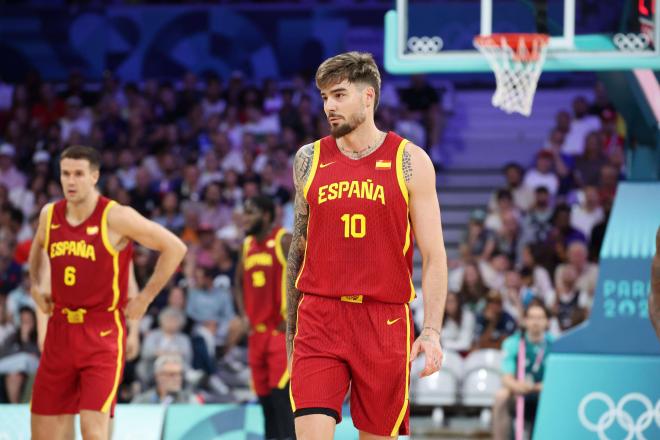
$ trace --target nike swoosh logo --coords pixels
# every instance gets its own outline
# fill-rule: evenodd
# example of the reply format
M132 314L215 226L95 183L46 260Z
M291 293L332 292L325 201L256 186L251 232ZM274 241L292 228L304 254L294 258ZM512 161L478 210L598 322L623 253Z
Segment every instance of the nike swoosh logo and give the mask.
M51 229L56 229L60 228L61 225L59 224L51 224Z
M104 331L102 331L100 332L100 336L103 337L107 336L108 335L112 332L112 329Z
M402 318L396 318L398 319L391 320L387 320L387 325L391 325L395 323L401 319Z
M337 161L333 161L333 162L326 163L322 163L318 166L320 166L320 168L324 168L331 165L335 163Z

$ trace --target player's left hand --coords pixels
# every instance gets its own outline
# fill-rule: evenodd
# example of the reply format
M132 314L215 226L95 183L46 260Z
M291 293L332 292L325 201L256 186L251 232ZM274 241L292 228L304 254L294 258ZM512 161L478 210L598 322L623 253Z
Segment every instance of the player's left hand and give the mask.
M425 368L420 374L420 378L428 376L438 371L439 371L442 361L443 355L438 334L429 329L423 329L419 337L415 341L411 350L411 361L415 359L421 352L425 352Z
M149 305L149 301L147 300L145 295L138 294L134 298L130 299L124 311L127 319L134 320L140 320L144 315Z

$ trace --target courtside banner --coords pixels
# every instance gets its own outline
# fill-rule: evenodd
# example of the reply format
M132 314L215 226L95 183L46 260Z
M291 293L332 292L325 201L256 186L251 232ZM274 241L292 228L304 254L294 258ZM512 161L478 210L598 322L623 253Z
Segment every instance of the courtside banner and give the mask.
M660 357L648 356L551 354L548 359L533 440L580 439L660 439Z
M166 407L158 405L121 404L116 406L113 436L113 440L160 440L162 436L162 429L166 411ZM29 405L5 404L0 406L0 440L30 440L30 418ZM76 440L82 440L79 427L79 416L75 418L76 431Z
M166 419L163 440L182 440L187 439L206 440L263 440L263 417L261 407L256 404L240 405L222 404L197 406L193 405L181 405L175 404L169 406ZM335 440L352 440L358 438L358 433L353 426L348 407L343 408L343 421L336 427Z

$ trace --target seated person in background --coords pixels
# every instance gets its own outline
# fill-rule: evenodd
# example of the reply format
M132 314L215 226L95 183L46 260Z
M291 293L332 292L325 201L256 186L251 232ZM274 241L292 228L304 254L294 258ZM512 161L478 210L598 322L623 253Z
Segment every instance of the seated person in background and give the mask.
M490 230L496 232L501 230L503 226L503 216L508 213L513 214L517 220L520 216L520 213L513 200L513 196L510 190L506 189L498 189L495 195L495 201L496 199L495 207L485 219L485 227Z
M22 307L19 312L19 325L14 332L7 337L0 348L0 373L3 383L7 396L8 403L28 402L30 393L25 397L25 387L28 376L35 374L39 364L39 350L37 342L36 317L34 310L28 307Z
M546 306L550 306L554 300L555 294L550 276L548 270L539 264L538 264L536 255L538 246L530 244L523 246L521 253L521 261L520 272L524 279L526 273L530 272L532 279L532 287L538 296L544 300Z
M202 403L201 399L194 393L190 390L184 388L184 366L182 358L178 355L168 354L157 358L154 365L156 383L155 387L148 390L134 398L132 403L146 404L195 403Z
M517 326L515 320L507 313L503 311L501 294L496 291L492 291L488 294L486 305L482 313L477 316L477 320L474 345L472 349L483 349L492 348L499 349L504 339L510 335L515 331Z
M214 272L212 268L196 267L194 271L194 279L189 288L186 309L187 314L197 325L214 332L215 345L224 347L224 353L228 352L240 339L244 332L242 323L235 313L232 294L230 290L229 282L214 284ZM221 278L227 281L227 276Z
M159 324L159 328L151 331L147 334L142 345L141 357L138 367L138 375L144 384L148 384L152 381L154 372L153 371L154 362L157 357L168 354L173 354L181 356L186 370L190 368L192 360L192 346L188 336L180 331L185 323L185 317L181 311L173 307L167 307L160 312L158 318Z
M576 284L577 280L577 273L574 267L569 265L564 268L561 273L561 277L558 281L556 295L556 300L553 306L554 315L556 316L560 331L562 332L571 328L580 323L586 319L591 300L586 291L580 290Z
M587 293L587 296L582 303L584 307L590 308L592 304L598 276L598 265L588 262L588 250L585 243L580 241L575 241L569 244L567 251L567 263L559 265L555 272L555 286L558 288L564 277L562 272L569 266L573 267L577 273L576 288Z
M553 170L553 164L554 158L552 153L546 150L542 150L537 153L535 167L527 171L522 184L533 191L539 186L543 186L547 188L551 196L555 196L559 188L559 178Z
M506 182L506 189L510 191L515 205L520 211L526 211L531 207L533 200L533 195L530 189L522 184L524 173L524 168L519 164L515 162L508 162L503 168L503 172ZM496 208L497 200L497 192L491 196L489 203L489 210L493 210Z
M520 395L525 396L525 413L534 416L542 386L545 363L553 341L552 337L546 332L549 323L547 311L540 300L533 300L525 310L524 321L524 338L526 359L525 380L517 380L517 374L518 354L522 336L521 331L507 338L502 345L503 354L502 369L502 387L496 394L493 409L493 440L510 440L511 415L515 408L515 398Z
M473 262L467 262L462 269L462 279L459 288L457 289L462 303L470 308L474 312L482 310L485 304L485 299L489 290L484 283L478 263Z
M442 347L446 350L451 350L460 352L470 350L475 329L476 319L472 311L462 305L462 301L460 296L454 292L448 292L445 308L445 316L443 320L443 326L441 340Z
M484 223L486 216L485 210L480 209L476 209L471 213L469 223L467 228L464 232L460 245L460 253L463 260L468 261L474 258L483 258L486 245L491 234L489 230L484 227Z

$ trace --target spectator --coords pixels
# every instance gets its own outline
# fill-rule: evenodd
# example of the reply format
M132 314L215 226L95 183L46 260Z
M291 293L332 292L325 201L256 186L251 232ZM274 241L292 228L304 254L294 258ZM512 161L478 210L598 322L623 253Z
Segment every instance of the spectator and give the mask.
M461 302L473 311L482 309L487 295L488 289L484 283L478 263L473 262L469 262L464 265L462 273L462 279L458 294L461 298Z
M14 146L8 143L3 143L0 147L0 184L11 190L18 188L24 188L26 184L26 178L24 174L15 167L15 160L16 150Z
M574 267L570 266L566 266L562 271L560 281L557 285L557 292L554 304L554 314L557 318L559 328L562 332L571 328L580 323L586 318L588 310L590 306L590 299L587 291L581 291L576 287L577 273Z
M74 136L76 133L84 138L88 137L91 133L92 127L92 118L87 109L83 108L83 103L80 97L74 95L66 99L66 114L60 119L61 133L61 141L65 144L74 143Z
M583 306L590 307L593 300L598 276L598 265L588 262L588 251L586 246L583 242L575 241L569 245L567 253L567 263L558 266L555 275L555 285L558 291L567 292L570 288L562 285L565 276L563 273L568 267L572 267L578 275L574 286L579 290L587 293L587 298L582 302Z
M559 187L559 180L556 174L552 170L554 158L553 154L551 152L544 150L540 150L536 157L535 167L527 171L523 183L529 190L534 191L537 187L542 186L546 187L551 196L555 196L557 194Z
M573 205L571 209L571 226L583 233L587 240L590 238L593 227L604 219L604 213L599 200L600 196L596 187L590 185L585 187L578 195L579 204Z
M153 378L153 365L157 357L170 354L179 355L183 362L184 368L190 368L192 361L192 348L189 337L181 332L185 322L185 315L178 309L171 307L167 307L158 314L159 328L151 331L147 334L142 345L140 360L138 367L138 373L144 384L150 383Z
M30 279L28 273L28 265L23 265L23 275L21 284L11 291L7 297L6 302L6 308L7 318L9 322L13 322L17 328L20 324L20 310L27 308L35 311L35 304L30 292Z
M477 209L472 211L467 229L464 234L460 244L460 250L461 256L464 261L468 261L477 258L479 259L487 257L485 253L487 242L491 236L491 232L483 226L486 216L485 210Z
M425 137L429 141L419 145L428 145L430 150L439 142L443 116L441 108L439 104L440 100L437 91L431 86L423 75L412 75L410 87L401 91L401 100L410 112L413 119L417 120L427 128L427 133Z
M487 257L494 253L505 255L512 262L517 261L521 244L520 237L520 227L516 216L513 211L503 211L500 215L501 227L488 241L484 253Z
M511 192L507 189L501 189L496 192L495 197L496 202L495 207L487 217L485 223L486 228L494 232L498 232L502 230L503 224L502 218L507 213L512 213L517 217L519 216L519 212L513 202L513 198Z
M539 395L542 391L546 360L552 347L553 339L547 332L549 317L547 310L540 302L533 302L525 309L524 322L524 332L519 332L507 338L501 346L504 353L502 364L502 387L496 394L493 409L493 439L498 440L506 440L510 439L511 419L516 397L521 396L525 397L525 413L526 419L533 419L535 414ZM524 376L523 380L518 379L517 369L520 346L524 337L526 359Z
M570 243L577 241L584 243L586 242L586 238L582 232L571 226L570 221L571 209L569 205L565 204L560 204L556 206L552 219L553 228L550 235L550 240L554 248L555 255L560 261L564 261L566 258L566 251Z
M575 180L580 186L589 185L597 186L599 184L601 169L608 161L604 154L599 133L594 131L588 134L585 143L584 152L575 159Z
M531 209L524 217L522 221L522 225L521 240L525 243L541 243L547 241L552 228L551 221L553 212L551 202L551 198L548 189L543 186L538 186L534 192L534 203Z
M573 101L573 108L574 116L570 124L570 128L567 134L564 142L563 153L574 156L579 156L584 152L585 142L588 133L599 130L600 126L600 120L595 116L588 114L589 106L587 100L582 96L578 96Z
M180 356L171 354L167 354L157 358L154 364L156 383L155 387L150 389L135 397L131 403L146 404L161 404L182 403L189 404L202 403L201 398L195 394L192 390L184 388L184 363Z
M530 274L531 278L531 287L538 297L542 299L547 306L551 305L555 295L551 278L547 269L536 263L535 246L529 244L522 247L520 272L522 277L526 273Z
M184 219L180 209L178 197L176 192L167 192L163 195L161 204L158 210L159 214L153 220L157 223L178 235L180 235L184 226Z
M473 349L481 349L492 348L499 349L504 339L513 333L516 329L516 322L510 315L503 310L503 303L501 295L496 291L491 291L488 295L486 303L482 313L477 316L476 324L475 339Z
M513 202L515 206L519 211L524 212L528 210L532 205L533 201L533 194L531 189L523 184L524 170L520 164L513 162L509 162L504 166L503 171L506 182L506 188L512 196ZM489 204L489 208L491 211L496 209L497 201L497 193L491 197Z
M210 329L216 327L212 333L216 346L223 346L227 352L236 344L242 335L242 325L234 310L233 299L230 289L229 283L215 286L213 282L214 272L213 268L195 268L194 279L188 291L187 306L187 314L196 324L201 324Z
M21 267L13 258L14 245L12 241L6 239L0 242L0 295L5 296L14 289L19 286L22 278L22 271Z
M441 341L442 347L446 350L461 351L467 351L471 348L476 324L475 316L469 308L463 306L460 295L453 292L448 292L445 308L445 316L443 321L443 325Z
M35 374L38 366L39 350L37 343L36 318L34 310L28 307L24 307L19 312L19 325L13 334L6 338L3 345L0 349L0 374L4 376L4 383L9 403L27 402L30 398L21 398L27 381L27 376Z

